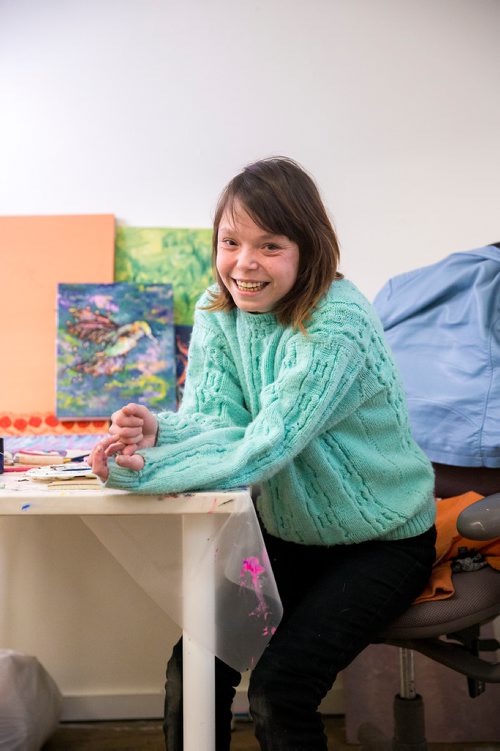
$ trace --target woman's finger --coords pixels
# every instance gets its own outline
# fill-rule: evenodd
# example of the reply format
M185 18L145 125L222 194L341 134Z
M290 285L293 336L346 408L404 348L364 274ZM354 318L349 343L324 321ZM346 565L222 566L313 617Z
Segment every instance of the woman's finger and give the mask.
M143 437L142 427L138 427L120 428L116 425L110 427L109 432L116 438L125 442L130 442L130 441L138 443Z
M107 436L97 443L92 449L88 457L87 461L89 465L91 465L97 452L101 449L105 451L110 442L111 442L117 439Z
M125 444L119 441L116 441L107 446L107 447L104 451L106 457L109 457L119 453L124 450Z
M115 458L116 463L120 466L134 471L139 471L143 469L144 465L144 458L139 454L133 454L132 456L128 456L123 454L118 454Z
M138 445L133 443L134 444L128 444L125 446L123 448L120 452L122 455L129 456L133 455L137 450L138 449Z
M97 445L93 453L93 457L91 467L93 472L100 478L102 482L106 482L109 475L109 471L107 463L107 459L105 455L104 449L101 445Z

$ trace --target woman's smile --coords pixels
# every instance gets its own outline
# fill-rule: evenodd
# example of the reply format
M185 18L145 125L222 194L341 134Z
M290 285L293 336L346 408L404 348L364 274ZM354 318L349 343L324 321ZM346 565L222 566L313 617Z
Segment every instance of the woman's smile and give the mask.
M238 279L234 279L234 281L240 291L255 292L262 290L266 285L267 287L268 282L247 281Z

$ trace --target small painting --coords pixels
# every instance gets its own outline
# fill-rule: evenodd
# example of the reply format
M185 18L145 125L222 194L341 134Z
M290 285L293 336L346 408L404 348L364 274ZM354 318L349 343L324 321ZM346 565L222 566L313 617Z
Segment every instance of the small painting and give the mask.
M138 228L119 225L116 230L115 249L115 282L155 283L169 283L173 285L174 293L174 321L176 325L192 325L195 304L207 287L214 283L211 268L211 252L212 230L203 228Z
M154 411L169 409L174 410L176 406L176 366L173 319L173 292L171 284L146 284L122 282L110 284L59 284L57 311L57 417L61 419L91 418L106 418L129 401L140 402Z

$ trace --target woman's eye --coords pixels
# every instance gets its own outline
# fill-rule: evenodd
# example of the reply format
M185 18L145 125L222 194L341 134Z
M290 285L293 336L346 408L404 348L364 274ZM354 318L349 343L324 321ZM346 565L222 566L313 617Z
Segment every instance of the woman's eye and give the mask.
M265 249L270 251L274 251L279 249L279 246L273 243L269 243L264 246Z
M222 241L223 245L231 247L233 247L236 245L235 241L229 238L223 238Z

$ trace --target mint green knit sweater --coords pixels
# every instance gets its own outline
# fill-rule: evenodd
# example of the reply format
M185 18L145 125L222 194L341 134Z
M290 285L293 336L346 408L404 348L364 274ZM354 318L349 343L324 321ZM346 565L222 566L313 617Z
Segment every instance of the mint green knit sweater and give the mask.
M107 485L143 493L163 493L202 489L223 489L259 483L262 491L257 503L260 518L271 534L297 543L327 545L356 543L374 538L395 539L417 535L430 527L434 519L433 475L430 463L411 437L402 387L379 322L369 303L349 280L335 281L327 295L322 299L306 327L307 335L277 323L274 314L251 314L236 309L226 314L197 309L189 352L188 375L182 404L178 412L158 414L159 432L157 447L140 451L145 459L145 468L139 472L122 469L111 460ZM205 295L199 305L207 304Z

